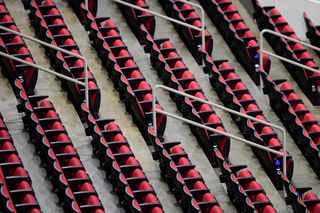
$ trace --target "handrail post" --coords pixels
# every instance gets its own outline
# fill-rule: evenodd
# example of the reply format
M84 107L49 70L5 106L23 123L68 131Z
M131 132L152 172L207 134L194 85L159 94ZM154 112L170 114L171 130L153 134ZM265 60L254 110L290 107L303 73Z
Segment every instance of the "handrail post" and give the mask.
M264 53L270 56L274 57L278 59L297 66L310 71L313 72L320 74L320 70L315 69L310 67L294 61L281 56L270 52L265 50L264 49L263 35L268 33L272 35L277 36L281 38L285 38L286 39L300 44L320 52L320 48L317 47L302 41L294 39L290 37L280 33L267 29L263 29L260 33L260 61L259 59L260 65L260 71L263 67L263 53ZM260 92L261 90L261 94L263 94L263 81L261 77L260 79L261 84Z
M160 85L156 85L152 90L153 97L152 100L152 108L153 126L155 134L156 141L158 136L157 133L157 120L156 113L162 114L187 123L213 132L218 133L222 135L242 142L263 150L282 156L283 170L283 174L286 175L287 173L286 162L286 155L287 151L286 142L286 133L284 128L275 124L270 123L256 118L225 107L196 97L179 91L166 86ZM220 131L215 129L193 121L164 111L156 108L156 92L160 89L165 90L188 98L193 99L202 103L207 104L219 109L236 115L242 117L261 123L265 125L273 127L281 131L282 135L283 143L283 152L276 151L272 149L239 137L225 132Z
M283 167L283 174L286 176L287 175L286 168L287 161L286 156L287 150L287 146L286 139L287 141L285 129L283 127L282 130L283 140L286 142L283 142L283 153L284 153L282 157L283 157L283 163L282 161L283 165L282 165ZM284 191L285 193L285 188Z
M193 25L174 19L168 16L164 15L161 14L148 9L143 8L129 3L122 0L113 0L113 1L123 5L129 7L145 12L149 13L161 18L165 19L169 21L192 29L197 31L201 32L202 39L201 40L202 46L201 44L199 48L199 51L201 51L201 46L205 51L205 13L202 6L198 4L193 3L186 0L176 0L178 1L189 4L198 8L200 8L201 12L201 18L202 24L201 28L193 26Z
M260 65L259 66L260 73L263 68L264 71L263 60L263 44L264 46L263 36L262 38L260 34L260 49L259 62ZM263 93L263 82L261 72L260 74L260 91L262 95Z
M85 101L87 105L88 108L90 108L89 102L89 98L88 77L88 71L89 73L87 59L84 57L78 54L72 52L53 45L35 38L10 29L2 26L0 24L0 30L2 30L22 37L26 39L50 48L73 56L78 58L84 61L85 81L84 83L75 79L69 77L38 65L30 63L26 61L2 52L1 53L0 55L7 58L20 62L49 73L54 75L65 80L70 81L77 84L85 87Z

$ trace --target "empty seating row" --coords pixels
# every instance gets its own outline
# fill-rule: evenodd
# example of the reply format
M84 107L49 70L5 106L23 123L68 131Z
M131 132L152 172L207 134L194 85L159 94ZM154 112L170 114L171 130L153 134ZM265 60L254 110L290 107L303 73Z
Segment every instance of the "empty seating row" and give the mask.
M208 143L205 151L211 163L218 163L224 175L221 179L227 186L229 197L239 211L247 210L248 212L256 210L259 212L276 212L260 185L248 170L243 171L243 176L238 176L236 173L246 167L234 167L235 169L231 171L228 164L219 149L224 150L226 145L221 146L225 137L214 134L212 135L219 137L215 139L221 140L216 144ZM145 32L145 43L148 51L150 50L151 57L153 62L158 64L157 59L163 58L162 63L168 62L166 71L158 70L160 77L165 80L165 83L174 88L176 88L178 84L178 89L183 92L194 95L201 98L206 99L200 87L197 83L198 87L194 91L193 88L184 88L184 81L188 83L195 81L194 77L185 66L179 57L172 43L167 39L162 39L153 41L151 36L143 26L141 26L142 31ZM204 114L210 120L204 123L221 131L225 131L219 117L213 113L212 108L208 105L203 104L190 100L188 102L189 106L196 103L195 109L201 109L201 104L204 109L210 108ZM183 69L171 69L171 73L169 73L171 65L170 59L173 59L172 63L177 62L181 62L180 65L184 65ZM250 196L245 193L249 191L253 193ZM180 107L184 109L182 113L186 113L186 108ZM197 114L202 115L201 110ZM175 57L179 59L174 61L174 57ZM162 65L155 65L156 68ZM159 48L159 46L164 46L164 48ZM179 99L176 96L174 100ZM169 55L173 57L165 57ZM173 82L167 82L171 80ZM157 51L157 53L152 54ZM181 105L182 100L180 100Z
M154 142L156 138L156 142L154 143L155 151L153 155L154 160L159 160L160 168L162 175L166 180L170 188L173 192L176 198L184 212L199 212L222 213L223 211L220 207L218 202L213 194L211 194L209 189L206 185L204 180L201 175L196 169L192 163L184 149L180 146L180 142L168 142L161 140L155 136L154 132L152 127L149 127L149 132L151 137L153 137Z
M84 103L82 107L88 127L86 130L87 134L93 136L92 145L95 153L99 159L103 168L105 169L107 175L114 187L114 189L120 198L120 202L123 206L126 212L144 212L157 213L164 212L155 192L147 177L144 173L140 164L134 155L127 140L123 134L119 127L113 119L104 119L95 120L88 109L87 105Z
M83 10L86 14L86 28L90 33L89 37L93 46L96 50L102 62L120 95L120 97L125 103L127 111L130 112L139 129L143 134L145 141L150 144L150 140L147 129L152 122L152 90L151 85L147 82L127 47L123 41L119 31L114 21L109 18L95 18L88 12L83 3ZM158 114L158 124L159 136L162 135L166 125L166 117ZM157 108L162 109L162 107L157 102Z
M153 41L152 34L149 33L148 29L142 23L139 28L139 34L143 36L139 38L143 40L142 44L146 44L145 50L151 54L151 63L156 69L160 77L166 85L184 92L206 99L200 86L196 81L193 76L184 63L171 42L167 39L160 39L156 41ZM191 101L180 96L172 95L176 102L178 107L189 119L198 121L209 126L214 127L221 131L225 131L219 117L215 113L211 106L194 101ZM211 141L213 141L218 144L219 148L225 157L227 157L230 149L229 139L217 134L211 134L204 130L196 127L192 127L192 131L196 135L198 139L206 149L207 153L213 159L209 160L214 164L217 165L212 155L213 151Z
M307 30L306 35L312 45L313 45L320 48L320 26L315 26L311 19L310 19L306 13L304 13L304 19L306 24ZM315 51L318 56L320 57L320 53L319 51Z
M210 149L205 151L211 163L218 163L218 164L225 175L223 179L222 177L220 181L226 183L230 199L235 205L238 211L245 211L252 212L258 210L258 212L276 212L269 200L266 196L260 184L259 184L248 170L243 171L243 175L238 176L240 181L238 181L236 172L246 167L238 167L231 172L230 168L226 169L225 165L229 166L224 159L225 159L215 144L208 145L206 148ZM189 83L195 80L183 63L172 44L169 40L165 39L154 41L152 40L152 36L148 33L146 28L141 24L141 30L145 35L144 37L147 51L152 48L158 50L159 53L151 56L151 60L155 67L159 67L163 65L155 65L160 62L156 61L160 59L162 63L169 62L165 65L169 68L164 72L158 71L160 76L169 86L178 87L179 90L192 94L195 92L195 96L206 99L200 87L195 90L197 91L192 91L192 86L184 90L183 86L184 82ZM211 125L221 131L225 131L218 116L212 113L209 109L205 114L211 120ZM170 71L169 69L176 61L178 65L184 65L184 68L172 68L172 73L165 73ZM188 100L187 104L192 105L197 101ZM162 50L156 49L161 46L161 42L164 47ZM218 158L218 162L213 162L217 159L214 156L216 154ZM198 102L197 107L201 106L202 104ZM203 106L203 108L212 108L208 106ZM180 98L176 97L173 99L176 100ZM250 193L250 196L246 194L246 192ZM225 138L220 136L221 140ZM231 173L226 174L228 170ZM181 82L180 87L178 82ZM185 107L183 112L186 112ZM216 123L212 123L213 120ZM182 107L178 105L181 109ZM152 50L151 52L156 50ZM171 79L171 83L169 79Z
M202 22L200 17L198 14L190 4L178 1L172 0L158 0L169 17L172 17L176 19L194 26L200 28L202 27ZM202 31L197 31L193 29L183 26L174 23L175 28L181 37L184 41L186 45L198 64L201 64L202 62L201 52L199 47L202 45ZM213 47L213 40L211 35L208 30L205 30L205 50L211 55Z
M293 212L296 213L305 212L316 213L320 212L320 200L317 195L313 192L311 190L313 189L310 187L300 188L296 188L288 179L286 176L282 175L283 180L286 192L287 193L286 202L287 205L291 205L292 207Z
M140 29L144 34L144 39L146 40L142 43L146 44L145 48L146 52L150 52L151 56L151 62L158 72L159 75L163 81L171 87L176 88L180 91L184 91L197 97L201 98L206 99L199 85L192 82L195 80L192 74L188 70L185 66L175 49L172 43L167 39L162 39L154 40L145 27L141 24ZM223 125L222 124L219 117L215 115L211 114L213 112L209 110L203 114L210 119L206 122L211 121L211 127L216 127L219 131L224 131L223 126L219 128L219 125ZM218 164L222 169L223 172L224 170L222 167L221 159L225 158L218 148L219 145L212 144L214 149L208 147L210 151L219 152L218 159ZM202 104L196 101L191 100L187 100L187 105L197 104L195 108L201 106ZM216 155L212 154L207 156L209 160L212 164L215 160L215 159L211 157ZM185 83L193 84L191 87L183 90ZM229 194L232 201L234 201L232 198L235 192L230 190ZM185 108L181 107L183 113L187 113L186 112ZM174 67L170 70L169 68L172 67L172 63L178 67ZM236 187L236 191L243 194L243 192L239 192L239 187ZM272 208L273 209L272 205L268 206L266 209ZM158 67L165 67L163 71ZM175 102L179 97L174 97ZM202 114L202 112L198 112L198 116ZM293 165L289 163L291 170ZM242 208L248 204L242 204ZM225 138L220 135L220 139ZM199 119L190 118L194 120L198 120ZM211 153L206 150L205 153ZM205 105L204 109L208 107ZM259 204L256 205L260 208ZM226 187L230 188L230 185ZM196 85L196 89L194 86ZM261 206L265 206L264 204Z
M101 161L101 165L106 168L108 175L113 176L112 178L115 190L120 197L121 202L126 210L130 209L130 212L163 212L161 204L160 204L152 187L149 183L146 176L143 173L141 166L135 158L129 147L129 145L125 140L118 126L113 121L100 125L103 120L98 120L99 126L97 125L95 119L84 102L82 108L86 121L89 125L94 138L93 145L95 150L98 154ZM110 161L110 157L113 157L113 162ZM110 151L108 148L108 143L111 147ZM88 119L90 114L90 120L86 120ZM100 129L103 129L102 133ZM104 138L96 138L98 137L102 137Z
M213 22L217 27L233 53L249 75L256 85L260 85L259 67L260 49L257 38L255 36L250 30L246 24L240 13L232 2L231 0L200 0L200 2ZM264 70L268 71L270 67L270 60L267 55L263 54L264 62Z
M270 104L288 131L291 135L293 139L312 167L317 175L320 176L320 158L319 154L320 142L320 126L315 116L311 114L307 107L302 100L294 90L292 86L285 80L273 80L270 76L263 72L262 76L264 83L264 92L269 96Z
M5 68L3 72L7 75L10 82L13 86L15 78L20 78L23 82L24 88L25 86L27 94L33 94L37 79L38 75L38 70L25 64L19 64L21 63L2 57L0 61ZM5 31L0 30L0 47L2 52L9 54L31 63L34 63L33 57L32 57L28 48L27 48L23 38L12 33ZM19 30L16 25L14 20L11 16L3 0L0 0L0 25L14 31L19 32Z
M215 198L210 192L201 175L195 168L188 157L188 155L179 144L179 142L167 142L161 137L157 137L157 142L153 131L152 122L149 126L144 126L139 130L144 133L147 129L149 140L152 141L156 151L153 154L154 159L158 159L162 175L166 180L171 190L174 194L184 212L223 212ZM133 91L128 82L131 78L143 78L142 73L135 67L127 69L125 68L120 69L115 57L111 50L116 51L118 48L111 48L106 41L108 41L108 37L103 36L102 33L107 32L111 33L116 32L120 38L119 32L114 22L109 18L94 18L90 12L89 13L84 4L82 6L84 12L88 20L86 28L93 32L89 35L99 38L100 41L109 54L106 53L108 57L102 58L102 60L112 62L116 68L113 72L117 71L112 79L115 81L121 81L122 85L125 82L128 88L122 88L125 90ZM109 24L112 23L113 26L109 27L100 27L100 29L95 21L104 20ZM144 97L149 101L152 96L149 89L148 92ZM150 119L143 117L145 122ZM120 93L123 90L119 90L120 96L124 95ZM133 88L137 88L133 83ZM134 97L132 92L130 95ZM138 95L137 98L142 96ZM117 57L118 60L121 57ZM165 127L163 126L163 132ZM106 40L102 39L105 37ZM123 45L123 42L120 40Z
M30 10L29 16L31 24L34 26L37 36L42 40L53 45L67 50L77 54L81 55L79 48L74 39L71 33L68 29L61 14L52 0L31 0L24 3L29 6ZM73 56L59 52L50 48L46 48L46 54L50 59L52 67L54 67L56 71L83 82L85 77L85 64L83 60ZM72 82L61 80L62 86L68 93L69 98L73 101L75 107L79 115L81 114L81 105L84 99L84 87ZM90 109L95 117L98 116L101 96L100 90L92 73L89 71L88 75L89 81L88 85L89 89Z
M144 33L145 45L145 51L150 53L150 58L152 65L156 70L160 78L163 80L164 84L174 89L178 90L205 100L207 100L201 87L187 67L178 53L174 46L169 39L162 39L154 40L143 25L141 25L141 29ZM174 94L170 94L172 99L175 101L178 109L182 112L183 116L189 119L224 132L225 130L220 118L216 114L212 106ZM217 165L213 153L213 145L216 144L223 155L223 156L227 158L230 150L230 139L220 134L210 132L201 128L193 126L190 126L191 130L196 137L209 159L209 160L213 165Z
M139 42L143 42L142 36L139 29L140 28L140 24L144 24L145 26L152 35L154 35L155 31L155 19L154 15L150 14L150 13L138 10L118 4L121 11L123 15L129 24L130 27L133 32L139 41ZM141 7L145 9L149 9L149 7L146 2L146 0L123 0L126 2Z
M259 212L276 212L259 183L255 179L249 170L243 170L245 166L239 167L235 166L231 172L229 165L225 160L225 158L218 148L220 144L222 151L225 147L221 146L221 141L217 144L212 144L205 147L210 150L204 150L209 160L212 164L216 163L220 167L223 174L220 181L226 184L229 197L239 212L245 211L252 212L256 210ZM154 40L143 25L141 25L141 31L145 34L144 38L145 38L146 49L151 55L151 60L156 68L163 66L156 60L158 60L162 63L169 62L165 65L167 70L161 73L161 70L157 70L161 78L167 84L171 87L176 88L178 84L179 91L186 92L200 98L206 99L200 87L197 83L198 87L195 92L192 87L184 90L183 85L185 80L188 84L189 83L195 80L192 74L188 70L183 63L172 43L167 39ZM206 114L214 123L211 120L211 126L221 131L225 131L219 118L216 114L211 114L213 111L208 110ZM180 69L172 69L170 73L171 62L170 64L172 58L172 63L181 61L180 65L184 65L184 68ZM189 99L188 104L191 105L197 102ZM202 104L198 102L197 105L200 109ZM209 105L203 107L204 109L211 108ZM183 108L182 112L186 114L186 108ZM220 135L220 139L225 139L225 137ZM178 100L178 97L174 97L174 100ZM164 46L164 48L159 48L159 46ZM201 111L197 114L201 115Z
M30 177L23 164L15 147L11 136L8 130L4 121L1 112L0 115L0 212L17 213L17 212L34 213L40 213L41 211L40 207L35 196L31 183Z
M282 16L278 10L273 7L262 7L258 0L252 0L255 10L254 16L259 26L260 30L269 29L274 31L285 35L297 40L299 39L293 30ZM301 44L275 36L269 34L265 36L271 46L277 54L301 64L312 68L319 69L309 52ZM284 62L284 64L290 73L311 102L315 105L320 105L320 74L306 70L291 64Z
M216 147L215 151L222 174L220 176L220 182L226 184L227 192L230 199L234 204L238 211L239 212L250 212L269 213L273 213L277 212L271 203L264 190L260 184L255 178L249 170L244 165L238 166L231 166L223 157L219 150Z
M37 153L40 157L60 201L62 206L66 212L88 212L100 213L104 212L104 209L89 176L88 176L78 154L73 145L64 126L63 125L60 118L53 105L46 96L39 96L35 95L31 96L27 95L23 86L19 80L15 80L15 88L19 103L18 107L18 111L24 114L23 121L32 141L35 145Z
M254 117L261 120L266 121L267 120L254 98L251 95L246 85L242 81L240 77L236 74L234 69L230 65L227 60L223 60L213 61L211 57L204 52L205 64L206 64L205 71L210 77L210 82L212 86L216 91L221 100L224 104L227 107L237 111ZM283 148L276 132L269 126L234 115L232 116L245 138L256 143L273 149L282 152ZM253 148L253 151L261 162L269 177L277 189L282 189L282 183L281 176L278 174L282 167L282 157L259 149ZM287 152L287 175L291 181L293 170L293 159Z

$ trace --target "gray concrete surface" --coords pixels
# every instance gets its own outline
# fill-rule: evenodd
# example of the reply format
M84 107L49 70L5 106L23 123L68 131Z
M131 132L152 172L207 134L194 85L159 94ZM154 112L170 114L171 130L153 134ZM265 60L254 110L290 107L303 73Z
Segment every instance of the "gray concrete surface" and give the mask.
M153 186L166 212L181 212L173 196L168 190L167 184L161 179L157 161L153 161L151 155L152 147L147 147L142 137L125 108L100 62L95 51L91 46L87 35L74 14L65 1L57 0L57 4L83 55L89 59L89 66L96 78L102 93L102 100L100 112L102 118L115 118L129 142L132 149ZM67 95L60 87L60 81L53 76L40 72L36 89L38 94L49 95L57 110L91 178L105 208L109 212L125 212L117 205L118 197L112 193L111 184L106 180L104 171L100 169L98 160L93 158L90 142L90 138L85 136L83 127L70 101L67 100ZM21 158L33 181L33 186L37 197L44 212L64 212L57 204L57 198L48 180L45 176L45 171L40 165L40 160L34 153L34 146L28 142L28 134L24 131L21 116L14 107L17 102L5 77L0 74L0 96L1 100L0 109L10 130ZM165 137L169 140L180 140L182 145L189 154L190 158L202 175L211 191L217 198L225 212L236 212L226 194L224 187L218 180L219 171L211 168L204 154L186 125L169 118ZM151 85L163 84L150 64L149 59L127 25L116 4L109 0L100 0L98 16L109 16L117 23L124 41L147 79ZM272 122L282 125L278 118L269 107L267 98L259 93L259 89L255 86L241 66L237 62L228 47L210 19L206 16L207 29L213 34L214 44L213 59L228 59L258 102L266 117ZM272 202L279 212L284 212L288 211L282 198L281 192L276 191L264 171L248 146L232 141L230 156L232 164L246 164L263 186ZM177 33L171 23L156 18L156 38L169 37L177 48L179 53L203 89L209 100L221 104L220 100L209 84L208 78L196 63ZM320 186L319 181L301 153L289 136L288 149L295 161L294 182L297 186L313 186L315 194L320 194ZM13 0L6 3L21 32L34 36L34 29L30 26L27 13L23 8L20 0ZM280 62L272 59L272 68L271 75L275 78L287 78L297 91L312 112L319 118L319 107L313 107ZM36 44L26 42L37 64L49 67L49 62L44 53L43 48ZM255 35L259 33L258 28L239 0L232 0ZM228 114L217 111L229 133L241 136L240 132ZM175 106L166 93L161 93L158 98L161 103L167 111L178 113ZM147 1L153 10L164 13L156 0Z

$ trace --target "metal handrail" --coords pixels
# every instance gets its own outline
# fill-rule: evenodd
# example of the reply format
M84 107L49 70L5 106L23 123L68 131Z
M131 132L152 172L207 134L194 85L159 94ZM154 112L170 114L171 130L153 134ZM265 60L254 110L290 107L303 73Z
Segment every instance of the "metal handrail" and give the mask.
M193 26L193 25L183 22L161 14L148 9L143 8L129 3L125 2L122 0L112 0L120 4L142 11L147 12L154 15L167 20L174 23L190 28L203 33L201 33L202 38L201 43L202 43L202 48L205 49L205 25L204 10L202 6L198 4L193 3L185 0L176 0L178 1L189 4L198 8L201 10L201 20L202 24L201 28ZM201 46L199 47L200 49L201 47Z
M156 114L159 113L187 123L213 132L218 133L222 135L242 142L263 150L282 156L283 160L283 174L285 175L287 174L286 165L286 155L287 151L286 144L286 134L285 129L280 126L273 124L239 112L223 106L213 103L179 91L166 86L160 85L156 85L152 90L153 94L152 105L153 127L156 137L157 141L157 118ZM220 131L215 129L193 121L174 114L163 111L156 108L156 93L158 89L166 90L182 96L190 98L205 104L207 104L219 109L254 121L268 126L274 127L282 132L283 146L283 152L280 152L253 142L239 137L225 132Z
M17 32L5 27L1 26L0 25L0 30L2 30L22 37L34 42L58 51L71 55L80 59L84 61L85 81L84 83L80 81L62 74L56 72L47 68L31 63L11 55L0 51L0 56L8 58L30 66L46 72L54 75L65 80L70 81L77 84L85 87L85 101L89 109L89 98L88 77L88 71L89 73L87 59L80 55L72 52L53 45L49 43L45 42L42 41L33 37Z
M314 3L320 4L320 1L318 0L308 0Z
M270 52L265 50L264 49L263 35L267 33L272 34L272 35L287 39L288 40L293 41L320 52L320 48L317 47L307 43L303 42L299 40L294 39L290 37L274 31L267 29L263 29L260 33L260 69L263 68L263 53L269 55L278 59L297 66L308 70L312 72L319 73L320 75L320 70L315 69L310 67L294 61L281 56ZM261 88L260 86L261 93L263 93L262 89L263 87L263 83L262 78L260 78L260 82Z

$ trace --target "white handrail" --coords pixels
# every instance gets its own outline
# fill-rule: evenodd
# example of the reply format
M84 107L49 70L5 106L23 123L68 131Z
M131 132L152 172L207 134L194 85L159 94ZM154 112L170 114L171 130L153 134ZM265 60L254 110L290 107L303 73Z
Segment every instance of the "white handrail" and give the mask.
M84 83L78 80L74 79L62 74L58 73L54 71L35 64L26 61L11 55L1 52L0 51L0 56L1 56L26 64L30 66L46 72L54 75L65 80L70 81L77 84L85 87L85 101L89 109L89 98L88 77L88 65L86 58L78 54L72 52L53 45L49 43L41 41L41 40L35 38L12 30L8 28L4 27L0 25L0 30L2 30L20 36L36 43L38 43L42 45L73 56L78 58L84 61L85 81Z
M315 69L310 67L294 61L281 56L270 52L265 50L264 49L263 35L267 33L272 34L272 35L287 39L303 45L308 47L317 51L320 51L320 48L317 47L307 43L294 39L290 37L274 31L267 29L263 29L260 33L260 69L263 68L263 53L269 55L278 59L297 66L315 73L320 73L320 70ZM263 94L262 90L263 86L263 82L261 77L260 79L260 89L262 94Z
M263 150L282 156L283 160L283 174L285 175L287 174L286 165L286 155L287 151L286 144L286 134L285 129L280 126L264 121L260 120L256 118L236 111L214 103L207 101L185 93L179 91L166 86L161 85L157 85L152 89L153 95L152 104L153 126L154 131L156 136L157 141L157 118L156 114L159 113L187 123L213 132L218 133L224 136L229 137L242 142ZM268 126L274 127L282 132L283 144L283 153L264 146L260 145L248 140L239 137L225 132L220 131L215 129L193 121L176 115L174 114L163 111L156 108L156 93L158 89L166 90L182 96L190 98L200 102L206 104L210 105L224 111L258 122Z
M198 4L193 3L185 0L176 0L178 1L189 4L198 8L201 10L201 18L202 24L201 28L193 26L193 25L183 22L161 14L148 9L143 8L129 3L125 2L122 0L112 0L120 4L142 11L147 12L154 15L167 20L169 21L195 30L201 32L202 39L201 44L202 42L202 48L205 49L205 21L204 14L205 14L202 6ZM199 50L201 47L200 45Z
M30 66L41 70L57 76L58 77L62 78L69 81L76 83L82 86L85 86L85 83L82 82L77 80L51 70L32 63L21 59L6 53L0 51L0 56L11 59L12 60L16 61L20 63L26 64Z
M315 3L320 4L320 1L318 0L308 0Z

